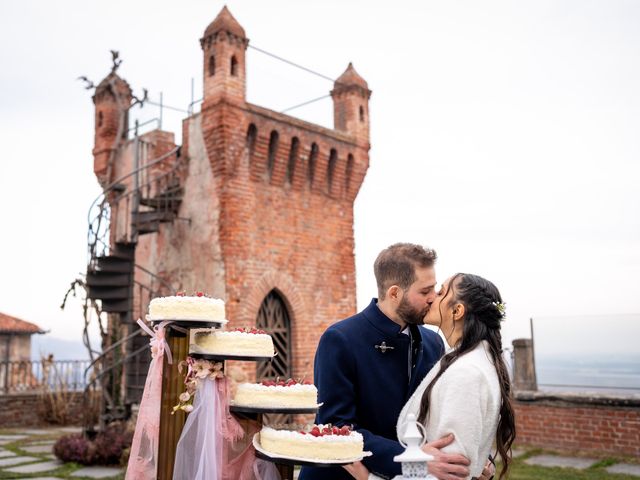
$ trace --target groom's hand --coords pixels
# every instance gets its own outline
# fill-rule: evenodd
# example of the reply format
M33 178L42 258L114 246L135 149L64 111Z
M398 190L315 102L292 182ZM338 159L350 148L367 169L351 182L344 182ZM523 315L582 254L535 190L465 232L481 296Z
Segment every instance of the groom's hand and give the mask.
M440 450L454 441L453 433L435 441L425 444L422 448L425 452L433 456L434 460L428 462L429 473L435 476L440 480L457 480L469 477L469 470L468 466L470 462L467 458L459 454L450 454L442 453Z
M344 465L343 468L356 480L367 480L369 476L369 471L362 462L355 462L348 465Z

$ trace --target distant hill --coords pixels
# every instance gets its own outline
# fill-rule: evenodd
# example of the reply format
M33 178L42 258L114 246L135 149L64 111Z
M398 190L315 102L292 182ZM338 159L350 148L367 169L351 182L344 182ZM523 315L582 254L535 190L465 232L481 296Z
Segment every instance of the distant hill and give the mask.
M42 356L47 356L53 354L55 360L88 360L89 356L86 348L81 340L70 340L53 337L47 334L42 335L32 335L31 352L32 360L40 360Z

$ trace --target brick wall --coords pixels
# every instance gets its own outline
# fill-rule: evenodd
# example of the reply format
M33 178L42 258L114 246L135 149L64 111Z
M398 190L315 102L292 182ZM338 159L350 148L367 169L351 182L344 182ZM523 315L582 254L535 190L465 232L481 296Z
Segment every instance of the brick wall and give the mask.
M620 397L603 395L593 396L562 393L554 394L539 392L517 392L515 404L517 432L517 444L571 452L591 453L600 455L625 456L640 458L640 399L631 397Z
M47 417L47 410L41 394L35 393L19 393L15 394L0 395L0 425L3 428L18 428L43 426L48 424ZM84 408L83 396L81 392L67 393L67 404L68 424L73 425L78 425L82 423L83 408Z
M251 106L245 112L232 105L219 105L203 113L203 133L212 170L220 172L217 185L220 193L220 246L224 264L228 317L237 325L254 325L262 301L271 289L276 289L286 301L291 320L293 375L312 377L313 357L320 335L332 323L353 314L356 306L353 228L353 201L363 179L368 165L368 152L334 132ZM207 124L217 118L238 120L238 124L222 129L217 125L207 130ZM349 154L354 157L350 181L352 187L346 188L346 167ZM255 147L247 149L246 138L252 124L256 129ZM225 155L216 155L216 138L226 137ZM314 143L318 152L312 181L309 160ZM333 149L335 153L331 183L328 178L330 153ZM270 147L272 132L277 132L278 140L277 147ZM298 141L297 154L292 158L293 138Z

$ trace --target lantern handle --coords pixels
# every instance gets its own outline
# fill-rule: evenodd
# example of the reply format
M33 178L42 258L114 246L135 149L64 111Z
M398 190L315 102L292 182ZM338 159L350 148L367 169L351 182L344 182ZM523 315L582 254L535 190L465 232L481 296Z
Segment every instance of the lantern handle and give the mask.
M414 420L413 422L415 423L422 436L422 440L419 446L420 448L427 443L426 433L426 429L424 425L419 422ZM399 443L406 449L409 445L404 442L403 438L409 423L412 422L411 420L407 420L401 425L401 430L404 430L402 437L398 436Z

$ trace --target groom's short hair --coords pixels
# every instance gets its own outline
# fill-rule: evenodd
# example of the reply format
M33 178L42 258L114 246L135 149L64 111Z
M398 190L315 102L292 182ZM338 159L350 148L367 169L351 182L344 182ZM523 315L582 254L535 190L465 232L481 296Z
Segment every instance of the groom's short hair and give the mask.
M416 281L416 276L415 272L416 268L427 268L433 266L437 258L436 252L432 249L424 247L420 245L408 243L396 243L386 248L379 254L374 263L374 272L378 289L378 298L383 301L387 291L392 285L396 285L403 289L410 287Z

